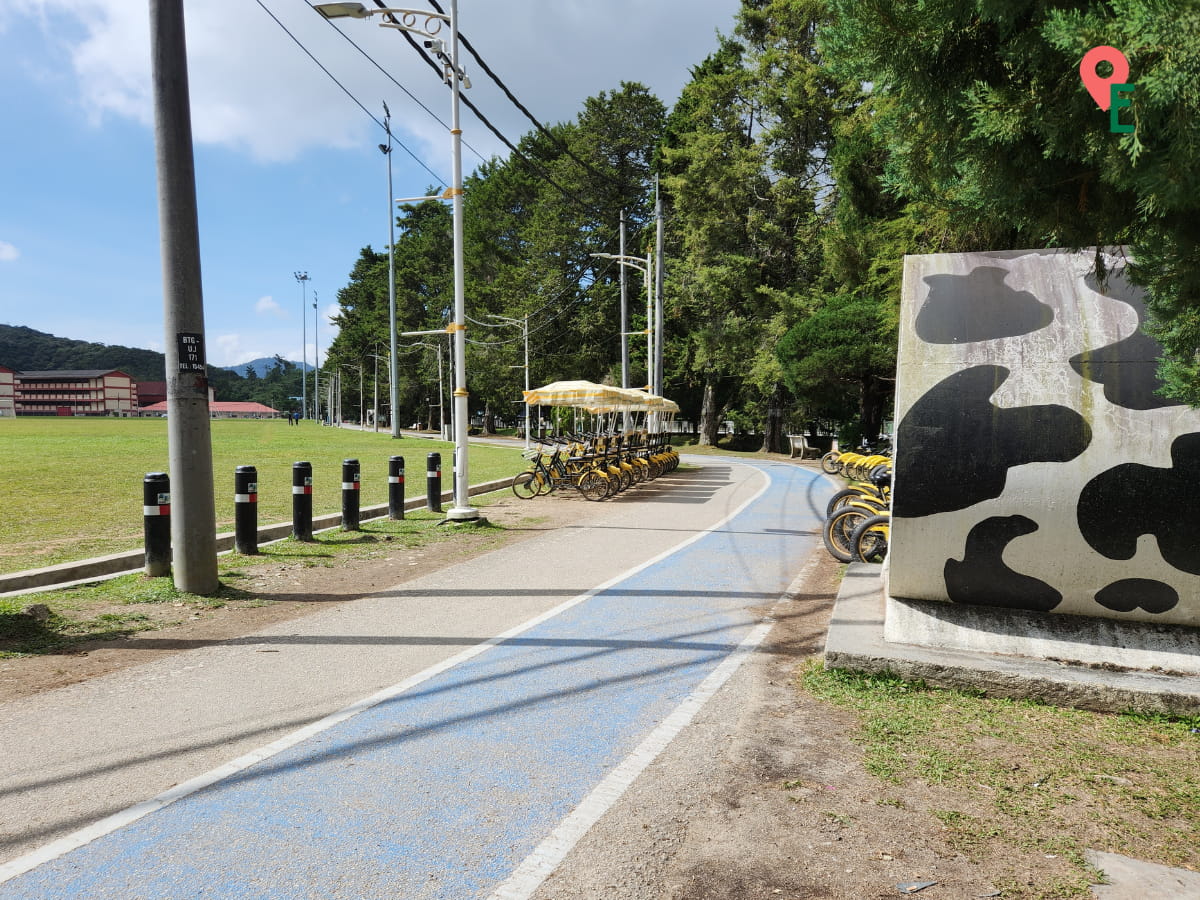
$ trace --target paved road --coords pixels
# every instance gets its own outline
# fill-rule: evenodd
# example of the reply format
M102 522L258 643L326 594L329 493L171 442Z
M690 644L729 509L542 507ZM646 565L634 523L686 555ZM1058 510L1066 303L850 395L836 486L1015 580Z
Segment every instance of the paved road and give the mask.
M832 487L817 472L788 464L742 464L697 457L702 469L675 474L610 504L601 519L585 527L564 529L470 560L391 590L259 633L0 707L7 747L1 801L0 898L373 897L455 898L528 895L532 887L762 636L761 613L775 602L819 543L819 517Z

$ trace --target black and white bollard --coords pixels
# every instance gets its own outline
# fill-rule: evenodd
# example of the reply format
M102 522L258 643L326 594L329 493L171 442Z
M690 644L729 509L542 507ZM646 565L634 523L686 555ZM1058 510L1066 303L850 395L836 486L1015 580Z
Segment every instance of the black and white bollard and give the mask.
M246 555L256 555L258 550L257 496L258 488L256 466L238 466L235 470L235 548L238 553Z
M144 538L145 550L145 571L148 576L157 577L170 575L171 567L170 483L167 473L149 473L144 477L143 486Z
M388 494L389 518L393 520L403 520L405 511L404 507L405 501L405 479L404 456L392 456L389 460L388 483Z
M358 459L344 459L342 465L342 531L359 531L360 509L360 468Z
M298 540L309 541L313 540L312 527L312 465L308 462L294 462L293 467L292 492L293 496L293 537Z
M441 499L441 457L439 453L432 452L427 455L427 508L434 512L442 512Z

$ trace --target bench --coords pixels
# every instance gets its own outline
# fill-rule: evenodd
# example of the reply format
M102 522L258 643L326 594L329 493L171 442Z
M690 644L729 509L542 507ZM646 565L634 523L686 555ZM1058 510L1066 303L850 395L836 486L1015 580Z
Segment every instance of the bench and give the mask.
M819 459L822 455L821 451L817 448L809 446L803 434L788 434L791 448L790 458L810 458Z

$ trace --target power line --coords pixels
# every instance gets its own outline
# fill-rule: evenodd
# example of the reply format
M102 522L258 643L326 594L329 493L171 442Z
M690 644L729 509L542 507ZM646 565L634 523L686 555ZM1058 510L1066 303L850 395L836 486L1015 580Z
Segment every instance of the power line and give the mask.
M355 49L415 103L443 127L449 130L450 126L432 110L427 106L346 33L330 19L325 19L326 23L344 39L350 43ZM462 143L481 161L486 161L481 153L464 140ZM311 0L303 0L312 10Z
M459 39L481 68L501 90L514 106L535 126L537 130L559 147L564 153L593 175L616 186L621 187L616 180L594 169L590 164L576 156L569 146L543 125L517 98L508 87L488 65L466 37L460 34ZM436 0L430 0L431 5L440 13L444 12Z
M593 214L599 212L597 208L590 206L556 182L546 171L526 157L482 112L466 95L460 95L460 101L471 110L482 124L507 147L519 159L523 162L540 178L552 186L566 199L585 211ZM438 76L440 80L444 80L444 73L409 33L401 27L400 32L413 49L420 55ZM374 0L376 6L381 9L388 9L385 0ZM396 25L394 17L388 14L388 19Z
M304 45L271 11L261 0L255 0L258 4L308 57L370 118L382 129L387 130L383 123L310 52ZM438 182L442 184L448 183L442 179L410 149L400 141L394 141Z

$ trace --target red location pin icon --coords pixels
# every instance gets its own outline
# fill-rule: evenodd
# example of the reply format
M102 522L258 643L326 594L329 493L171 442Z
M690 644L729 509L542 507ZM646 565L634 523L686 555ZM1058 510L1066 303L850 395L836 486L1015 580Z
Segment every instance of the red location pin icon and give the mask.
M1086 53L1080 64L1080 78L1100 109L1107 111L1111 105L1110 84L1125 84L1129 73L1129 64L1122 52L1113 47L1105 45L1096 47ZM1097 75L1097 65L1104 60L1111 64L1113 70L1110 76L1104 77Z

